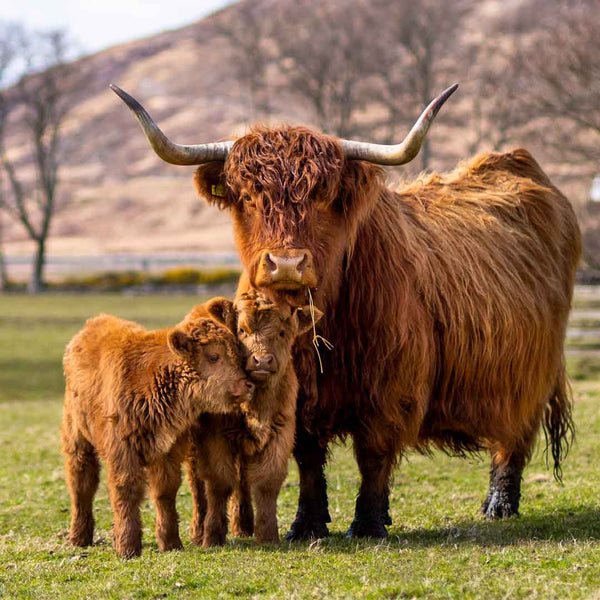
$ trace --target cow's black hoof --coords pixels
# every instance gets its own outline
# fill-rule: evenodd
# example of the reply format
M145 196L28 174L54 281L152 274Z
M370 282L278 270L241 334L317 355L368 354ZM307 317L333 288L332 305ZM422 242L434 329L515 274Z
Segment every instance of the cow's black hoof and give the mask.
M482 506L481 512L487 519L494 520L507 518L515 516L519 516L518 509L518 499L512 498L508 495L494 490L485 500Z
M302 519L296 519L285 537L286 540L291 542L296 541L305 541L318 539L328 537L329 535L328 527L325 523Z
M346 538L369 538L384 539L388 537L388 534L384 523L379 521L365 520L359 520L355 519L352 523L346 534Z

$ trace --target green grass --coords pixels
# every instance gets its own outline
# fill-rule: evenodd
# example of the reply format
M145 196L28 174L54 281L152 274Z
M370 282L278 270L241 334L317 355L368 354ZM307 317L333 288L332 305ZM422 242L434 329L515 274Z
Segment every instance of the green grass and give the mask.
M0 598L64 599L101 598L481 598L600 598L600 382L587 378L576 382L578 440L565 464L564 487L555 484L539 450L525 473L520 519L489 523L477 516L487 483L487 460L454 460L438 453L430 458L412 454L397 470L391 498L392 526L386 542L348 541L343 535L351 520L358 478L350 447L335 446L328 468L332 537L315 543L283 544L278 548L256 546L251 539L231 539L224 548L205 550L190 545L187 527L191 513L191 497L184 483L178 498L185 551L159 555L153 535L153 510L149 503L143 504L144 550L142 558L124 562L113 554L110 537L111 516L104 480L96 498L97 544L85 550L70 548L66 541L70 510L59 447L62 384L61 357L64 345L89 315L104 311L135 319L151 327L176 323L199 298L193 297L70 296L0 297ZM298 491L298 473L293 465L279 501L280 528L283 534L293 519Z

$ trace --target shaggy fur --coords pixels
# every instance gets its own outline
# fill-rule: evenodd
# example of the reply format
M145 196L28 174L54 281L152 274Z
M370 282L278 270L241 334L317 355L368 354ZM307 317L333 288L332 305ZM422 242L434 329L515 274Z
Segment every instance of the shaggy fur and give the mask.
M236 301L238 335L246 361L248 374L257 386L251 409L254 418L245 420L234 415L203 415L192 433L193 442L188 473L194 498L194 512L191 526L192 540L207 547L225 542L227 530L227 501L233 492L230 510L232 532L236 535L255 535L258 543L279 543L276 503L280 488L287 474L287 466L294 442L296 404L298 384L292 361L292 346L297 336L312 328L313 324L308 308L295 311L286 304L277 306L258 293L242 294ZM267 375L257 372L257 363L267 356L271 372ZM252 496L256 507L256 521L253 515ZM321 314L316 308L315 323Z
M227 188L218 202L232 211L237 245L246 270L239 285L242 292L254 286L260 253L289 247L311 251L319 281L312 294L325 315L318 329L336 348L323 354L324 373L318 373L314 352L306 335L296 344L295 357L300 384L299 423L295 453L300 469L301 484L298 514L290 533L290 540L326 535L328 518L325 476L326 443L334 436L352 435L362 479L351 536L386 536L385 525L390 523L387 507L390 478L397 459L409 448L427 451L432 445L458 455L487 448L492 454L490 492L482 508L488 517L502 517L517 513L522 468L529 459L541 423L547 427L556 475L572 428L570 396L566 384L563 347L576 267L580 256L580 234L572 206L552 184L528 152L520 149L504 154L482 154L448 174L423 176L395 192L383 186L381 168L358 161L344 161L337 140L302 129L255 130L235 143L225 164L214 163L197 169L195 187L211 201L209 184L216 176ZM305 293L290 288L287 299L302 303ZM272 297L283 293L269 289Z
M68 344L64 357L66 388L62 427L62 449L66 459L66 477L71 496L72 510L70 542L78 547L92 544L94 525L92 505L99 479L99 457L107 463L108 482L114 517L114 548L122 558L141 554L141 526L139 510L147 480L156 508L156 538L161 551L181 548L175 500L181 477L181 463L186 455L190 427L201 412L224 413L239 411L240 403L250 401L253 388L243 372L236 340L229 330L209 319L188 318L175 328L149 331L134 323L106 315L100 315L87 321L83 329ZM212 301L208 307L220 305L221 301Z

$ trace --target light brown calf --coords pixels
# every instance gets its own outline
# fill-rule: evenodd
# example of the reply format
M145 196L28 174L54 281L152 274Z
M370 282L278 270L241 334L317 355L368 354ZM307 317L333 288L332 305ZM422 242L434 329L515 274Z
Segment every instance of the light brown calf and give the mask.
M225 542L227 530L227 502L234 493L231 509L232 530L235 535L252 535L254 529L258 543L279 542L276 509L277 496L287 473L287 467L294 443L298 383L291 356L294 340L313 326L309 309L291 309L288 304L276 305L255 291L242 295L236 302L238 336L245 355L247 372L256 385L256 391L245 420L237 415L202 415L197 426L192 429L192 446L188 472L194 500L194 512L191 526L192 540L207 547ZM254 502L257 513L254 523L250 494ZM322 314L315 308L315 323Z
M91 545L93 538L94 524L92 505L99 479L99 457L106 462L111 503L114 515L114 548L121 557L131 557L141 554L141 525L139 508L147 481L156 509L156 537L160 551L181 549L175 501L181 478L181 464L188 450L190 426L202 412L225 413L239 410L241 403L250 401L254 387L244 373L237 340L230 330L211 319L188 317L175 328L148 331L137 324L108 315L100 315L89 320L68 345L63 359L66 384L62 429L62 447L66 460L66 479L70 491L72 508L70 542L77 546ZM206 312L221 312L229 300L215 299L203 306Z

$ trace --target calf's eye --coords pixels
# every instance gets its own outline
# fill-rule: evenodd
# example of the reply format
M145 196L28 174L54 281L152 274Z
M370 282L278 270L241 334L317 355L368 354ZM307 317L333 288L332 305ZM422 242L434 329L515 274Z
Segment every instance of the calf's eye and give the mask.
M282 330L279 332L279 336L282 338L286 337L285 336L285 332L286 331Z
M207 358L210 363L216 363L218 362L220 358L219 355L215 354L212 354L207 356Z

